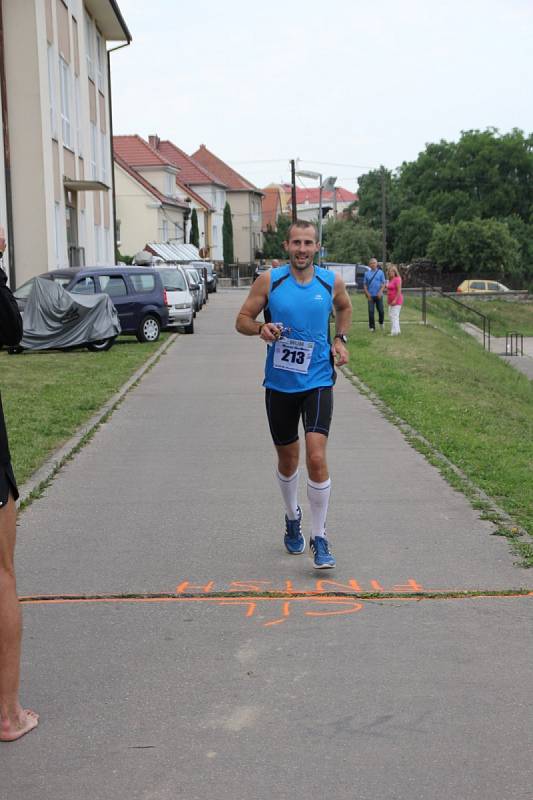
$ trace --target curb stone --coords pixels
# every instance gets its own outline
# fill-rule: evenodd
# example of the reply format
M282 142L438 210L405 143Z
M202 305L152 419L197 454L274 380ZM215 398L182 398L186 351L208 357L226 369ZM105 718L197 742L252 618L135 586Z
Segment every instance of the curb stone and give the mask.
M45 461L29 478L26 482L19 487L19 497L17 504L21 511L37 498L64 465L90 438L103 421L112 414L115 409L129 392L141 379L178 338L178 334L172 334L158 349L88 421L81 425L73 436L59 448L50 455Z

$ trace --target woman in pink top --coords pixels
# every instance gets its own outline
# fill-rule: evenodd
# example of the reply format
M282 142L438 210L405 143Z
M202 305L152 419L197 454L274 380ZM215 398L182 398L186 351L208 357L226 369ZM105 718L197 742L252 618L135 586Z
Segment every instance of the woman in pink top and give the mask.
M391 336L399 335L401 333L399 321L401 309L403 302L403 297L401 292L402 282L398 270L395 266L390 266L388 270L387 296L390 320L391 322Z

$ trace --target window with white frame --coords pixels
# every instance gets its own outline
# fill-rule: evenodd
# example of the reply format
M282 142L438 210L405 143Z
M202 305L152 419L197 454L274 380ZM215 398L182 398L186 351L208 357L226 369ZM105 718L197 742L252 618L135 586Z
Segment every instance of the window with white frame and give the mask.
M57 116L56 85L56 74L55 65L56 65L54 49L52 45L48 45L48 50L47 54L48 58L48 74L49 90L50 112L51 136L56 139L58 135Z
M167 243L168 239L168 221L165 219L163 219L162 226L162 241Z
M107 138L106 134L100 131L101 158L101 179L105 184L107 181L107 158L108 154L107 147Z
M98 180L97 169L97 128L95 123L91 122L90 125L91 145L90 162L90 175L93 180Z
M176 188L175 176L169 172L165 173L166 183L166 189L165 193L169 196L173 196L175 194Z
M60 81L61 105L62 135L64 145L70 148L73 148L72 136L71 113L71 76L69 66L61 56L59 59Z
M75 114L76 118L76 142L79 155L83 155L83 137L82 132L81 109L81 97L80 80L78 76L75 76L74 81Z
M97 73L98 86L103 92L104 88L104 46L102 36L96 31L96 51Z
M214 224L212 228L213 238L213 244L216 245L218 244L218 227L215 225Z
M174 223L174 238L177 240L179 240L180 236L180 225L179 227L178 223Z
M88 76L93 80L95 76L94 41L94 29L92 20L86 11L84 20L85 24L85 46Z

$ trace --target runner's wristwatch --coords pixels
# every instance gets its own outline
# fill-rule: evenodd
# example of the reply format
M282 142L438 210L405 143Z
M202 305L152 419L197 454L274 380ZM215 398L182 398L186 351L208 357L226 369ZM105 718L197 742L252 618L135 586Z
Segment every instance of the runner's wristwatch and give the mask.
M347 344L348 339L347 338L346 334L342 333L337 333L336 335L335 333L334 339L338 339L342 341L344 343L342 344Z

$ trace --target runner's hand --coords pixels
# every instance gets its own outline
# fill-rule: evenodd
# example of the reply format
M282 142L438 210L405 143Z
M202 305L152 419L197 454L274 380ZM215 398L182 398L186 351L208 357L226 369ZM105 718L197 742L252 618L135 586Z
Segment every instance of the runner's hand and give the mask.
M278 340L281 336L281 332L277 325L273 323L265 323L261 329L260 338L266 342L271 343Z
M331 347L331 351L335 361L335 365L339 367L344 365L348 363L349 358L349 354L347 349L343 342L339 339L335 339Z

